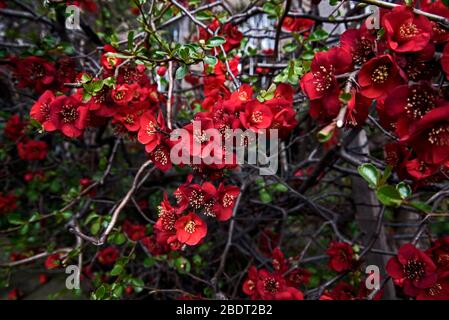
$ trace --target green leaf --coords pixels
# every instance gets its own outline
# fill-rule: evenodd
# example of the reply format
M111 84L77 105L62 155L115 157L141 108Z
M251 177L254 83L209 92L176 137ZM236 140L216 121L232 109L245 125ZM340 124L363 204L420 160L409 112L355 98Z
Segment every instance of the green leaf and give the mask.
M176 71L176 76L175 74L176 79L180 80L182 79L187 75L188 71L188 67L185 65L181 65Z
M213 67L214 66L217 64L218 60L216 57L212 56L206 56L204 59L204 63Z
M128 34L128 39L127 37L128 43L128 50L132 50L133 49L134 39L134 31L130 31Z
M105 296L106 290L105 286L103 285L100 286L100 287L96 289L95 294L96 299L101 299Z
M98 234L99 231L101 226L100 221L97 221L95 222L91 225L90 232L94 235Z
M324 30L322 29L318 29L312 33L308 38L308 41L313 42L318 41L322 41L327 39L329 34Z
M206 46L209 47L217 47L223 45L226 41L226 39L222 37L218 36L214 36L216 37L213 37L208 40L207 39Z
M340 101L344 103L348 103L351 99L352 98L352 94L348 92L346 92L342 93L339 97Z
M401 205L403 201L401 195L397 189L393 186L389 185L385 185L381 187L375 192L377 197L381 203L387 206L392 206L397 207Z
M287 53L289 53L294 52L297 48L297 44L293 42L291 42L283 46L283 50Z
M10 213L7 217L9 223L15 225L23 225L25 222L18 213Z
M396 189L397 189L402 199L405 199L411 196L412 192L411 187L407 184L403 182L401 182L396 185Z
M117 276L121 274L122 273L124 269L122 265L118 264L116 264L111 271L111 275L113 276Z
M380 174L376 167L370 163L366 163L359 166L358 169L359 174L367 181L370 187L375 188L378 186L379 178L380 178Z
M283 192L283 193L288 191L288 189L285 185L281 183L278 183L274 185L274 190L278 191L279 192Z
M273 199L272 198L272 197L265 188L259 191L260 200L264 203L271 203Z
M412 201L414 202L409 202L408 204L417 209L423 212L428 213L432 211L432 207L429 205L425 203L416 201Z

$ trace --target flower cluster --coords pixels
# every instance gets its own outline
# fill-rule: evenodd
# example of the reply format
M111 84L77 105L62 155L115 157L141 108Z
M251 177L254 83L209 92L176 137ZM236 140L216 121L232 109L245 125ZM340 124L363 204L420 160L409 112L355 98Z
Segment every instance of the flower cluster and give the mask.
M198 214L217 219L219 221L225 221L230 219L236 200L240 193L240 189L235 186L225 186L222 182L217 189L212 183L206 181L201 184L193 183L193 176L189 175L186 182L175 190L174 195L177 202L176 206L172 206L169 201L167 194L165 194L164 199L158 208L159 212L159 217L154 227L157 241L161 246L169 245L171 249L175 250L180 248L184 244L192 246L197 244L207 235L207 224Z
M71 95L55 95L53 90L46 90L31 109L30 116L41 124L45 131L60 131L66 136L72 138L80 137L86 128L104 125L109 119L115 125L118 132L127 133L130 137L135 137L141 128L140 121L141 115L148 111L154 113L159 109L159 102L164 100L157 92L156 86L151 84L143 65L126 65L118 71L115 85L104 80L112 77L121 60L107 55L116 51L112 46L105 46L102 62L105 71L102 79L92 79L88 74L83 74L76 77L76 83L83 84L83 79L87 79L81 89ZM50 64L42 62L44 66ZM37 93L41 91L35 87ZM65 84L72 81L64 81Z
M388 273L393 279L395 284L401 287L405 295L421 300L445 300L449 299L449 237L445 236L437 240L433 243L432 247L424 252L411 244L405 244L399 250L397 256L390 259L386 267Z
M322 122L335 121L342 108L346 108L344 123L348 125L362 125L366 119L373 99L383 127L394 132L399 141L386 147L387 158L390 165L394 166L403 178L418 180L430 178L435 179L442 175L440 168L448 171L449 149L449 104L442 90L432 83L449 69L449 45L444 46L449 39L447 32L424 16L415 14L411 8L403 5L389 10L381 10L381 27L384 33L379 33L374 29L368 29L364 23L359 29L350 29L341 34L340 45L325 52L320 52L315 55L308 73L301 80L301 87L310 100L310 115ZM439 2L426 1L421 4L423 10L449 16L449 10ZM444 48L439 65L437 51ZM356 81L356 86L351 81Z
M251 266L248 271L248 276L243 285L243 292L255 300L303 300L304 296L299 287L308 283L310 278L310 274L309 270L292 267L280 249L277 248L272 251L272 259L273 273L265 269L258 269L254 266Z

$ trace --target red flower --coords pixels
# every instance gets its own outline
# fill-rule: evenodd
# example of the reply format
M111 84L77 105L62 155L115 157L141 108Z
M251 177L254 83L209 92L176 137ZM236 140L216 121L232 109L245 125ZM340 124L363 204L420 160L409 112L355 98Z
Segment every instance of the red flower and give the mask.
M352 64L352 56L347 50L340 47L334 47L326 52L318 52L313 59L311 66L311 71L304 75L300 82L301 87L310 100L310 113L312 117L325 120L329 118L334 118L338 113L340 109L340 104L339 99L340 89L337 80L335 76L350 71Z
M271 274L264 269L258 271L258 280L256 285L258 293L263 300L303 300L304 298L302 292L292 287L287 287L285 280L281 275L277 274Z
M27 124L26 122L21 120L19 115L15 115L11 116L6 123L4 130L4 133L5 137L12 141L16 141L22 137L24 135L25 131L25 127Z
M314 20L310 19L302 18L286 17L282 25L282 29L287 30L285 31L292 32L301 33L309 30L314 26L315 22Z
M429 13L432 13L449 19L449 8L441 1L425 0L420 1L421 9ZM438 22L430 21L432 26L433 34L433 40L438 43L443 43L449 41L449 33L446 29L442 28Z
M97 257L99 262L103 265L111 265L115 263L119 256L119 252L117 248L110 246L99 251Z
M427 253L432 259L439 269L446 271L449 271L449 236L445 236L438 239L434 242L431 248L426 251L426 255Z
M28 140L30 141L25 142L21 142L17 144L17 148L19 156L21 159L30 161L37 160L42 160L46 158L47 154L48 147L46 143L42 141Z
M150 158L153 162L156 167L164 172L165 172L171 169L173 165L170 159L170 150L168 146L161 144L156 147L149 155Z
M255 298L257 297L257 287L256 287L258 279L258 271L256 267L255 266L251 266L248 270L248 276L246 280L244 281L242 289L244 293Z
M266 129L270 127L273 119L273 115L271 109L267 106L261 103L257 100L252 100L246 104L245 111L240 113L240 120L243 126L248 129L252 129L253 131L257 132L261 129Z
M137 224L132 224L129 220L125 220L123 227L124 232L125 232L130 240L135 241L141 240L145 236L145 232L146 230L145 226Z
M413 52L420 51L426 47L431 39L432 35L432 26L427 18L421 15L417 15L413 13L412 9L406 6L397 6L383 16L382 22L385 30L389 47L396 52Z
M51 125L48 125L44 128L48 131L60 130L65 135L68 137L73 138L79 137L83 132L86 125L88 111L87 107L83 106L80 101L71 96L58 96L50 105L50 119Z
M421 293L425 289L431 288L436 283L437 279L436 267L429 256L411 244L404 244L399 250L397 256L390 259L386 265L386 269L389 275L398 283L402 286L406 295L414 297Z
M140 129L138 133L138 141L145 145L145 150L149 153L153 151L160 143L163 137L163 131L166 130L164 120L161 112L158 113L157 119L154 117L152 112L148 111L141 115L140 120Z
M126 105L133 100L133 95L136 88L135 86L131 86L127 84L122 84L113 89L111 93L112 98L114 101L116 103L123 106Z
M166 253L169 249L167 244L165 243L162 244L158 242L155 236L151 236L149 237L145 237L140 240L140 242L142 245L151 255L156 256Z
M42 58L35 56L31 56L24 59L14 59L13 61L15 64L15 75L19 80L18 87L23 88L27 87L29 88L33 88L36 92L41 93L48 89L50 85L54 82L56 74L56 69L54 64Z
M420 83L422 84L404 85L396 87L385 100L384 105L385 112L391 121L396 122L398 119L404 125L398 124L400 131L402 127L422 118L426 113L435 108L439 99L438 94L428 83Z
M449 159L449 104L445 103L445 104L430 111L418 121L410 126L408 132L404 132L400 140L409 144L417 154L419 159L430 164L441 164Z
M7 299L10 300L18 300L20 296L20 293L18 289L17 288L13 288L15 289L10 290L7 295Z
M62 255L58 253L50 255L46 258L44 265L45 263L45 268L48 270L52 270L61 267L62 263Z
M352 269L354 259L353 255L354 255L352 247L348 243L332 241L331 242L326 252L330 259L329 258L328 267L337 272L343 272Z
M243 34L239 31L237 26L232 25L232 23L226 23L223 28L223 33L224 31L226 41L223 45L224 48L226 52L231 51L231 50L239 47L241 42L243 38Z
M363 96L358 92L352 89L351 94L351 98L347 104L347 111L345 120L347 125L352 126L360 126L364 124L368 116L369 110L372 104L372 100Z
M417 300L449 300L449 276L447 273L439 276L438 280L436 281L434 285L421 291L420 292L416 297Z
M115 48L110 45L105 45L104 48L104 53L101 58L101 64L104 68L108 70L112 70L122 63L122 59L115 57L111 54L118 52Z
M403 83L406 77L393 58L389 55L382 55L374 58L363 64L358 75L358 82L361 88L361 94L369 98L380 98L386 95L390 92L397 86Z
M179 242L187 244L192 246L197 244L206 236L207 232L207 224L203 221L195 214L191 212L187 215L180 218L175 222L176 235Z
M208 182L202 184L202 189L214 200L211 202L203 201L204 205L206 208L207 214L215 216L219 221L226 221L231 218L235 202L240 193L240 189L235 186L227 186L226 188L222 182L219 186L217 190L214 185Z
M375 56L375 36L371 33L365 28L361 28L359 29L348 29L341 35L340 39L340 43L341 47L345 49L351 53L352 57L353 63L359 65L364 63L370 59Z
M1 192L0 195L0 215L5 214L7 214L13 211L17 208L17 205L16 200L17 202L17 197L11 194L3 195Z
M272 255L272 264L275 271L276 272L282 274L286 271L288 270L289 266L288 262L281 250L278 247L273 250Z
M43 126L46 131L53 131L57 129L50 120L50 113L51 107L50 109L51 104L55 99L54 95L51 90L46 90L40 97L31 109L30 114L31 118L32 118L39 122Z
M310 281L310 279L312 275L310 271L306 269L295 268L295 269L287 274L286 277L287 284L294 287L298 287L301 285L308 285Z

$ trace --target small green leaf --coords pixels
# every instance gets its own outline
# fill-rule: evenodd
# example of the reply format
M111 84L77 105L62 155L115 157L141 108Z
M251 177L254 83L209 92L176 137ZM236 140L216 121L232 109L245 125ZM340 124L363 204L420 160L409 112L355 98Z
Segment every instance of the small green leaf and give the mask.
M396 185L396 189L397 189L402 199L405 199L411 196L412 192L411 187L407 184L403 182L401 182Z
M113 276L117 276L121 274L123 271L124 270L122 265L118 264L116 264L111 271L111 275Z
M183 79L187 74L188 72L188 67L185 65L183 65L179 67L176 71L176 79L179 80Z
M206 46L209 47L216 47L220 46L226 42L225 38L217 36L211 38L206 42Z
M346 92L342 93L339 97L340 101L344 103L348 103L351 99L352 98L352 94L348 92Z
M217 64L218 60L216 57L212 56L206 56L204 59L204 63L213 67Z
M102 299L104 296L106 292L106 289L104 285L101 285L100 287L96 289L95 294L96 299Z
M259 192L260 200L264 203L271 203L273 199L269 192L265 189L261 189Z
M358 169L359 174L367 181L370 187L374 188L379 185L378 184L380 176L379 172L375 166L369 163L366 163L359 166Z
M98 234L99 231L101 226L100 221L97 221L95 222L91 225L90 232L94 235Z
M392 206L397 207L401 205L403 201L401 195L397 189L393 186L389 185L385 185L381 187L376 191L376 193L377 197L381 203L387 206Z

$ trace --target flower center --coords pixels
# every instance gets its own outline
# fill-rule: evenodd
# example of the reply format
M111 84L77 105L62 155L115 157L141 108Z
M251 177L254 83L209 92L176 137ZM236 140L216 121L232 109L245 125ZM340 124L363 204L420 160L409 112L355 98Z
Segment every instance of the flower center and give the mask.
M279 288L279 282L274 279L275 278L270 277L264 281L264 290L271 293L275 293L278 292Z
M155 161L163 165L166 165L168 162L167 155L162 150L158 148L154 153L154 155Z
M356 47L353 53L353 61L357 64L364 64L373 53L373 49L372 42L367 39L363 37L358 41L358 42Z
M223 207L227 207L231 206L234 200L234 196L230 194L226 193L223 198Z
M130 114L127 114L124 120L125 122L125 123L129 124L133 124L134 122L134 115Z
M432 94L427 90L418 90L415 88L411 90L411 95L409 95L407 99L407 103L405 107L405 111L410 118L416 120L422 118L424 115L435 107L435 100Z
M403 271L406 277L410 280L421 279L424 275L425 272L424 267L424 263L415 259L413 260L408 260L406 264L406 265L403 266Z
M195 190L194 189L191 193L189 200L190 203L194 208L198 209L203 205L204 201L204 196L202 192L199 192Z
M431 129L428 135L428 139L431 144L438 146L449 146L449 125L440 125Z
M159 213L159 217L161 218L162 225L165 231L172 231L174 230L174 226L176 219L174 212L170 211L166 209L162 206L159 206L158 209Z
M45 70L43 66L39 64L35 63L33 63L31 67L31 79L34 80L42 78L45 74Z
M151 120L146 126L146 131L148 135L151 135L157 132L154 124Z
M50 107L48 103L44 103L40 106L40 110L41 114L45 120L49 120L50 116Z
M114 96L116 99L117 100L122 100L125 96L125 92L123 91L117 91Z
M371 78L373 79L371 80L377 84L381 84L385 82L388 78L389 74L389 69L387 65L382 65L373 70Z
M238 96L241 101L247 101L248 99L248 94L244 91L240 92L239 92Z
M262 122L263 116L261 111L254 111L251 115L251 119L253 123L258 123Z
M190 221L185 225L184 229L186 232L191 234L195 232L196 226L196 225L195 221L192 220Z
M406 23L408 24L403 24L399 29L399 34L402 39L407 40L408 40L419 34L419 30L415 24L411 23Z
M427 293L431 296L437 296L441 293L443 289L441 284L440 283L436 283L435 285L428 289L427 288Z
M317 92L322 92L327 90L332 86L333 80L333 67L331 66L329 70L324 66L319 66L319 71L313 73L314 81L315 88Z
M71 123L77 120L78 116L78 111L71 105L64 105L62 108L61 113L63 120L64 123Z

